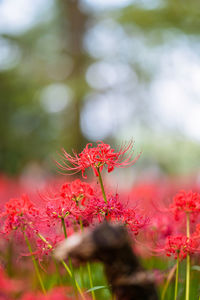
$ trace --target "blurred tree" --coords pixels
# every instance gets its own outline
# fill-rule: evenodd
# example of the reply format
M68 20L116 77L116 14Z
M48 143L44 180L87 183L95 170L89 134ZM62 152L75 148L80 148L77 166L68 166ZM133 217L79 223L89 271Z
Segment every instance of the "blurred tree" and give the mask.
M44 14L42 22L37 23L30 29L17 35L3 32L0 35L0 51L8 53L6 59L0 59L0 134L1 138L0 149L0 171L13 174L21 172L27 163L32 160L45 163L49 158L55 156L54 152L64 146L68 151L72 147L79 152L86 142L80 126L80 116L88 94L92 92L96 95L107 95L108 85L104 88L96 88L86 81L86 71L95 61L102 62L105 58L84 49L84 41L90 31L102 20L113 20L126 33L126 37L134 38L135 26L145 33L153 33L149 39L154 43L161 44L166 42L163 36L166 30L176 29L177 36L184 33L185 35L198 36L200 31L200 2L194 0L189 3L185 0L179 1L165 0L158 2L149 8L144 1L136 1L127 7L106 11L98 11L87 6L83 0L57 0L51 8L51 17ZM154 71L140 61L132 61L131 50L125 47L119 55L123 63L126 55L130 58L125 62L132 68L139 78L139 83L144 84L151 82ZM135 109L132 118L143 119L144 124L149 116L145 114L147 105L151 105L147 98L138 96L134 98ZM109 89L118 93L119 81ZM111 58L114 64L118 61L119 57L114 53ZM125 97L130 97L131 89L127 95L125 92ZM120 34L116 29L112 35ZM61 97L65 97L63 101L59 102ZM118 72L117 77L122 76ZM145 105L141 106L141 100ZM56 94L55 98L51 98Z
M54 18L47 22L39 24L32 29L20 35L2 34L2 39L10 42L18 47L21 59L12 67L3 69L0 73L0 87L1 91L0 112L0 132L1 136L0 157L0 168L1 172L14 173L20 172L29 161L43 161L51 155L55 151L64 146L67 150L71 150L71 144L79 152L85 143L85 140L80 129L80 120L81 102L86 92L87 86L84 77L86 67L88 63L87 56L83 53L82 44L85 28L85 21L86 17L78 8L78 1L58 1ZM42 107L40 99L42 90L56 82L66 84L73 90L72 98L66 109L57 114L51 114L48 110L48 98L47 101L47 111ZM60 95L56 95L54 100L55 106Z
M124 24L129 24L131 23L140 27L148 31L156 29L164 30L167 29L179 29L187 34L195 34L199 35L200 29L200 5L199 1L194 0L189 3L185 0L181 1L166 0L159 3L157 7L151 9L147 9L137 6L131 5L122 10L120 14L119 20Z
M83 48L83 41L86 30L86 23L89 16L85 13L79 8L79 0L74 0L64 1L60 0L59 2L61 19L60 17L61 38L64 42L64 47L63 51L67 53L71 57L72 61L72 67L71 72L68 77L66 81L68 85L72 88L73 92L73 100L71 103L70 112L71 123L70 121L70 125L67 120L67 114L69 114L69 108L64 115L63 113L64 120L64 124L61 136L63 137L62 142L65 147L71 152L71 144L75 150L79 152L84 146L86 141L82 133L80 126L80 117L82 105L82 101L87 93L89 88L87 84L85 79L85 75L87 68L89 64L89 57L85 52ZM66 141L66 131L67 127L68 138Z

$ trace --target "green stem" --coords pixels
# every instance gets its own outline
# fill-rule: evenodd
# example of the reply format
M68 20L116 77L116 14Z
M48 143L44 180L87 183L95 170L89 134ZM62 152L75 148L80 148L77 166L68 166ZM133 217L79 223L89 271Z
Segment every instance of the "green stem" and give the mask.
M83 289L84 286L84 272L82 271L84 271L82 266L80 266L79 271L80 269L80 273L81 285ZM84 227L83 229L83 223L81 217L79 221L80 223L81 231L83 232Z
M101 174L99 168L97 168L98 176L101 188L103 196L105 203L107 203L107 200L104 187Z
M35 258L33 254L32 248L27 236L26 236L25 232L23 232L25 240L27 244L27 246L31 255L32 259L36 274L40 283L41 287L42 290L45 295L46 293L46 291L43 283L42 278L39 271L38 265Z
M67 272L72 279L73 277L72 273L71 271L67 264L63 261L65 260L61 260L61 262ZM75 279L75 283L76 287L80 294L83 300L84 299L86 298L84 296L77 281ZM40 233L36 234L51 248L52 248L52 246ZM66 227L64 226L63 228L65 236L65 237L67 236ZM57 263L55 262L56 267L57 267Z
M44 242L47 244L50 249L51 249L53 248L51 244L43 237L45 236L43 236L39 233L37 233L38 237ZM66 263L62 260L61 261L61 262L64 266L68 273L71 278L72 276L71 272L70 270ZM56 259L53 259L57 270L58 270L58 266L56 261L54 260ZM60 278L60 274L59 272L59 276Z
M177 299L178 285L179 269L179 256L177 256L177 265L176 272L175 287L174 300L176 300Z
M37 233L37 235L42 241L48 245L49 249L52 249L53 248L51 244L39 233Z
M93 288L93 283L91 271L91 267L89 263L87 263L88 276L89 276L90 287ZM92 299L95 300L96 300L95 294L93 289L91 292L92 296Z
M91 270L91 266L89 262L87 264L88 275L89 277L90 287L92 290L94 286L93 283L92 275ZM80 223L81 231L83 232L84 229L81 217L79 221ZM93 298L91 299L96 300L95 294L94 290L91 291L92 297Z
M47 244L48 248L50 249L54 248L53 247L45 238L42 234L38 233L37 232L37 236L46 244ZM53 256L53 261L55 265L56 270L58 278L59 278L59 282L62 283L63 281L59 271L59 267L56 260L55 260Z
M185 300L189 300L190 286L190 255L191 254L187 253L186 264L186 289ZM186 215L186 228L187 238L190 238L190 215L188 212Z
M75 281L76 287L78 291L81 296L81 298L85 300L85 297L77 281ZM71 278L72 278L72 272L71 271L65 262L62 260L61 262Z
M57 261L53 256L53 260L56 270L58 281L58 283L62 285L63 284L63 280L60 273L59 266Z
M85 298L77 281L75 277L75 274L72 263L71 259L68 255L69 266L71 274L72 282L76 293L76 288L80 294L82 298L82 299L86 299ZM64 233L66 240L67 238L67 233L64 219L62 216L61 220Z
M65 264L64 260L61 260L61 262L67 272L72 279L72 276L73 278L72 273L70 269L66 263ZM79 285L75 279L75 281L76 287L80 294L82 299L86 299L85 298L81 290ZM52 246L39 232L37 235L51 248L52 248ZM56 267L58 267L56 262L54 260ZM66 227L64 231L66 234ZM60 273L59 274L60 276Z
M177 265L176 263L172 269L171 269L169 273L165 284L162 292L161 299L162 300L166 299L165 298L166 292L171 281L174 275L174 273L177 267Z
M61 262L66 270L70 277L72 277L72 273L70 269L67 264L66 264L64 260L61 260Z
M80 265L79 270L80 276L81 286L83 289L85 284L84 283L84 271L83 266Z
M66 240L67 238L67 233L64 219L62 216L61 220L64 233Z

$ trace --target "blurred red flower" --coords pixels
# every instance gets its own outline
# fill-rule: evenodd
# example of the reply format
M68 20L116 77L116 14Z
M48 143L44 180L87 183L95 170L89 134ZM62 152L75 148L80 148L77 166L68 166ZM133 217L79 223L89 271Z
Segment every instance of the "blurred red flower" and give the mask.
M176 260L178 256L181 260L185 258L189 252L191 254L195 252L196 248L196 243L195 239L186 237L187 236L182 235L179 235L175 236L169 236L167 237L165 247L166 255L169 256L173 255Z
M183 190L178 193L177 193L173 199L173 203L170 205L170 209L172 210L174 214L176 219L179 217L179 214L181 211L187 213L199 213L200 211L200 194L196 192L189 191L189 193Z
M28 196L24 194L20 197L22 198L14 198L9 200L5 205L5 209L0 216L0 217L5 218L4 227L4 231L8 233L8 232L18 229L19 227L24 230L28 225L32 225L32 224L35 220L35 218L39 215L39 211L35 206L30 200Z

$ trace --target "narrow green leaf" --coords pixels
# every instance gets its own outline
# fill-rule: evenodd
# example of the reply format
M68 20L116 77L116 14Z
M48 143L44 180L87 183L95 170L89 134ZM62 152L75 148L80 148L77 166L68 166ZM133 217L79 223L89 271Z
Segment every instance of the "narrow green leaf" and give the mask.
M196 265L194 265L194 267L193 265L191 269L193 270L200 271L200 266Z
M108 286L96 286L94 287L89 289L85 292L89 293L89 292L101 289L108 289Z

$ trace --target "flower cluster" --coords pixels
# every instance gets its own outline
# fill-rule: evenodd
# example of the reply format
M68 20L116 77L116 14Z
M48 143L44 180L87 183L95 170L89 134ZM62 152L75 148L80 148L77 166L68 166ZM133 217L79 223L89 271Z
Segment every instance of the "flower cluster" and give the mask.
M178 219L180 212L191 213L199 213L200 211L200 194L196 192L189 191L189 193L183 190L178 193L177 193L173 199L173 202L170 207L174 214L176 219Z
M169 208L168 213L173 213L174 219L174 225L172 220L173 227L176 228L166 237L165 250L167 256L173 255L175 259L180 258L178 259L183 260L187 255L192 254L199 251L199 229L197 225L196 231L192 233L194 225L190 227L190 222L195 220L198 216L200 212L200 194L196 192L191 191L187 192L185 190L181 190L173 197L173 201ZM182 232L186 232L185 236ZM184 217L180 219L180 216Z
M39 211L35 206L30 200L28 196L24 194L20 197L22 198L14 198L9 200L5 205L5 211L2 212L1 217L5 218L4 226L4 231L8 233L13 230L15 230L19 228L23 230L24 230L28 227L31 227L37 218L39 214Z
M72 182L63 184L59 193L58 192L58 196L62 197L65 200L71 200L75 201L78 206L79 201L81 201L81 205L84 205L86 199L88 199L94 196L94 191L91 185L82 181L78 179L73 181Z
M86 219L87 217L91 220L88 216L92 217L91 212L90 204L95 192L93 188L90 184L83 182L77 178L76 180L69 182L63 184L59 190L52 195L44 196L46 206L45 210L50 222L50 227L52 220L57 220L60 218L67 218L67 223L68 225L75 222L79 221L80 218Z
M93 226L106 220L116 222L124 223L133 234L137 235L140 229L148 223L148 219L137 212L136 208L129 206L127 202L120 199L118 194L114 194L110 189L109 192L105 191L101 173L104 168L109 172L113 171L115 167L126 167L134 164L138 157L133 157L133 141L115 150L109 145L99 141L94 148L91 143L86 145L85 149L79 154L70 155L63 150L64 160L59 166L63 169L75 173L81 171L84 178L86 178L85 171L90 167L99 181L99 184L94 183L87 183L77 179L63 183L57 188L45 189L45 192L38 194L32 198L33 202L25 194L18 198L13 198L8 201L0 213L0 226L3 225L3 234L14 231L17 233L7 237L21 238L16 240L17 256L21 255L25 244L30 252L22 255L31 257L40 288L44 294L30 292L18 297L20 300L37 300L41 299L46 300L60 299L67 300L66 290L62 288L54 289L46 293L46 284L43 280L44 274L40 276L40 269L52 268L51 254L59 242L75 231L80 230L84 230L84 227ZM75 277L72 281L74 285L74 295L77 290L81 295L85 293L80 289L84 287L84 282L81 278L81 288ZM68 276L73 277L73 267L69 258L68 264L63 261L62 265L67 272ZM57 274L59 272L60 266L56 265ZM84 299L90 299L85 294ZM73 296L73 291L68 292ZM10 296L10 292L4 295ZM93 285L89 287L93 290Z
M117 194L115 195L108 195L107 198L107 204L102 197L96 198L94 198L93 202L94 200L93 206L95 209L95 214L100 222L104 220L105 218L109 220L118 220L122 217L124 210L124 208L122 204L119 200L119 195Z
M60 223L60 218L65 219L65 223L67 227L72 227L76 224L78 225L87 226L101 222L106 219L112 221L120 221L127 225L133 233L137 234L140 228L141 228L147 223L147 219L136 212L136 209L125 207L120 200L118 194L113 195L111 194L107 194L107 202L105 202L98 188L94 188L89 184L77 179L63 184L59 190L52 195L48 195L46 205L45 211L47 218L46 220L51 227L53 224Z
M138 156L134 158L133 157L134 144L132 140L127 144L123 145L119 150L115 152L115 150L111 148L111 146L100 141L101 142L97 142L97 146L93 147L92 143L87 144L83 151L79 154L74 153L73 157L64 150L63 151L63 157L62 163L57 163L61 169L69 171L74 174L80 171L82 172L82 176L86 179L85 170L91 167L95 175L99 177L99 172L101 172L104 167L107 168L108 172L112 172L115 167L126 167L134 164L138 158Z
M196 244L195 239L186 237L187 236L182 235L178 235L176 236L169 236L167 237L165 247L166 255L169 256L173 255L176 260L178 256L180 260L185 259L188 253L190 254L194 253L194 252L196 248Z
M144 226L149 224L149 218L146 217L142 215L136 213L136 210L133 208L126 208L128 209L124 209L123 213L121 217L121 218L125 225L127 225L130 230L136 235L138 234L140 229L144 227Z

